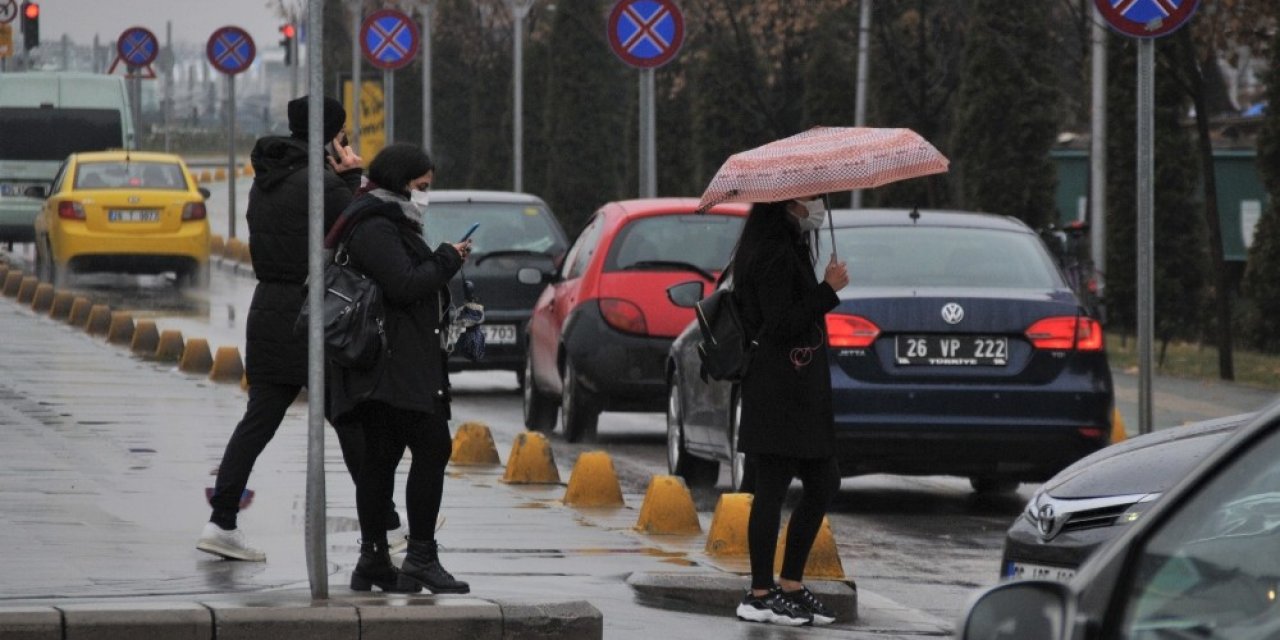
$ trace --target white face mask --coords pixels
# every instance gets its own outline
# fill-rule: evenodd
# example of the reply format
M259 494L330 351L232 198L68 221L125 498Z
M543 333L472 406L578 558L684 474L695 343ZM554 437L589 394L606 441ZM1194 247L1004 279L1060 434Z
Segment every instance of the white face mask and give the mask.
M802 232L808 232L817 230L821 228L825 222L826 216L826 209L821 199L814 199L800 202L805 208L808 213L807 217L798 220L799 226Z
M411 190L410 193L410 201L421 209L425 210L429 203L430 194L429 191Z

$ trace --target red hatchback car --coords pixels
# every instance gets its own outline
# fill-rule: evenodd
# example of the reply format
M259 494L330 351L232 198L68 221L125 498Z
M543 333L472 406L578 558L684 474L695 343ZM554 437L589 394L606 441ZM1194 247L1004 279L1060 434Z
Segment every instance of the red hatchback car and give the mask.
M693 310L677 307L667 298L666 288L695 274L703 278L706 293L714 287L715 279L728 261L748 212L748 204L718 205L705 214L695 213L698 201L692 198L658 198L611 202L598 209L570 249L560 269L537 300L529 323L523 394L525 425L530 430L552 431L560 410L565 438L573 443L594 437L601 411L662 412L666 405L665 363L672 340L694 319ZM521 273L522 280L539 277L535 273Z

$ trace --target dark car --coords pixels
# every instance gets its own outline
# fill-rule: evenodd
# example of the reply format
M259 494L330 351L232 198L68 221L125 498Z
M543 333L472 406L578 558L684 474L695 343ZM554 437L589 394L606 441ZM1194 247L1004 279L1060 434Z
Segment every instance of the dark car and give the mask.
M840 292L841 303L826 318L839 465L844 476L873 473L967 476L977 492L1012 491L1021 481L1041 481L1110 442L1114 390L1099 323L1068 285L1037 234L1014 218L967 212L888 210L833 211L838 256L847 263L851 284ZM692 484L715 483L719 463L730 462L736 487L742 479L742 459L734 455L738 406L736 387L700 376L697 325L691 323L673 344L667 364L669 468ZM820 233L819 270L827 263L830 245L825 227Z
M666 394L664 363L673 338L694 318L691 310L674 306L666 297L666 287L693 276L705 287L712 287L719 269L726 263L746 218L746 205L722 203L703 214L694 213L699 203L695 198L650 198L606 203L594 214L570 250L559 273L538 299L530 324L524 403L525 424L530 430L553 430L557 411L561 414L565 438L574 442L594 437L601 411L662 411Z
M433 190L424 223L424 232L430 247L442 242L458 242L472 224L480 223L471 238L473 242L471 257L450 285L453 302L460 305L464 299L463 280L474 283L474 294L485 309L484 331L486 343L484 360L474 362L456 354L449 359L451 370L497 369L514 371L523 385L523 358L525 351L526 324L542 287L540 283L528 284L520 282L517 276L521 269L535 269L548 274L553 273L562 260L569 243L561 225L545 202L533 195L508 192L452 190Z
M957 633L964 640L1024 639L1054 640L1103 638L1268 640L1280 637L1280 615L1276 614L1280 584L1280 472L1280 404L1272 404L1191 469L1134 524L1088 559L1070 582L1031 580L1002 583L976 597Z
M1256 414L1243 414L1158 431L1133 438L1091 454L1056 475L1037 490L1021 515L1008 529L1001 566L1001 578L1028 578L1069 579L1089 555L1141 517L1158 498L1208 455L1241 425L1247 423Z

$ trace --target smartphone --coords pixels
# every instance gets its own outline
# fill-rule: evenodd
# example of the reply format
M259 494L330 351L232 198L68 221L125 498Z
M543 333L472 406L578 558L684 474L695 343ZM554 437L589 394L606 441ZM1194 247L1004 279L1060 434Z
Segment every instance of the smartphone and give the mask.
M471 225L466 232L459 241L459 243L464 242L470 238L480 225L480 223L476 222Z

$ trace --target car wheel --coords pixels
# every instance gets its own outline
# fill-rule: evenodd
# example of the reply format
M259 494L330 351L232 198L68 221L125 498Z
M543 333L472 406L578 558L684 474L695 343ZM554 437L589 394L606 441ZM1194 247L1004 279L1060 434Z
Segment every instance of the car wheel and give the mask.
M730 453L731 487L734 492L745 493L754 493L754 479L752 470L748 464L746 455L738 451L738 447L741 416L741 404L736 391L732 394L730 409Z
M1021 483L1019 481L1000 478L982 477L972 477L969 482L974 491L980 494L1003 494L1015 492Z
M53 275L51 267L51 259L44 247L44 242L37 241L35 244L35 252L36 274L40 281L51 283L53 282Z
M680 379L674 376L669 385L669 399L667 409L667 453L669 473L681 477L689 487L713 487L718 479L720 462L696 457L689 453L685 445Z
M594 440L597 430L600 410L595 400L581 384L571 360L568 360L565 366L561 407L561 419L566 440L573 443Z
M557 416L558 407L551 399L541 393L536 387L532 370L531 353L526 353L521 381L521 385L523 393L523 407L524 423L527 430L542 432L549 432L554 429Z

